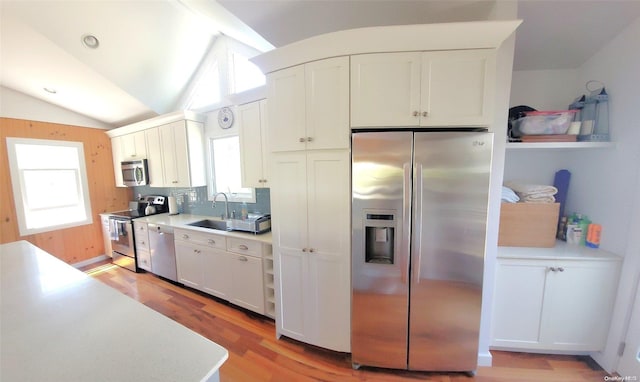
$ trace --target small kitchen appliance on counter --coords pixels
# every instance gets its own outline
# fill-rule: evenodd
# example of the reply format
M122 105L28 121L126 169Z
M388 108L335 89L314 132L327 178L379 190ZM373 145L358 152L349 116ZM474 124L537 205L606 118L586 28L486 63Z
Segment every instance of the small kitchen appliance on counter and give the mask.
M267 232L271 230L271 219L270 214L257 214L249 213L247 219L231 219L229 225L231 230L248 232L258 234Z
M113 212L109 214L109 231L112 248L112 262L115 264L130 270L136 272L136 262L134 242L134 232L131 221L135 218L167 212L168 210L167 197L158 195L148 195L139 197L137 201L133 201L129 202L129 210Z

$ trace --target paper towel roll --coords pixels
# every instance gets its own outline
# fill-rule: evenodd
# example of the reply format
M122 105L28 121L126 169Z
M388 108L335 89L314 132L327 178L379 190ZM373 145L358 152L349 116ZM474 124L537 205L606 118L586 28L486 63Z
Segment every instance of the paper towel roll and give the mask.
M176 197L172 196L169 196L168 199L169 214L172 215L179 214L178 209Z

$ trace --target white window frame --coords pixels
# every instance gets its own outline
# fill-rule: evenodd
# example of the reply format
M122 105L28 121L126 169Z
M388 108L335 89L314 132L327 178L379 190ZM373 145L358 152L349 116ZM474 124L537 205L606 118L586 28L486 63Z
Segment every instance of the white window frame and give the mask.
M7 137L6 141L10 172L15 206L20 235L22 236L91 224L93 223L93 216L91 207L84 152L83 143L79 142ZM79 176L77 193L81 194L81 201L86 215L84 219L60 224L52 224L44 227L34 228L28 228L26 214L28 213L27 206L27 196L22 170L19 166L16 154L16 146L20 144L50 146L58 146L76 149L78 157L78 166L77 170ZM56 206L48 209L55 210Z
M226 190L222 190L218 191L216 185L215 174L214 151L213 147L215 139L221 139L233 137L235 136L239 138L237 134L233 135L213 136L208 138L208 169L209 173L208 180L208 200L213 201L217 192L224 192L227 196L229 202L240 203L244 202L247 203L256 203L256 196L254 188L250 188L250 192L245 194L234 193L230 193Z

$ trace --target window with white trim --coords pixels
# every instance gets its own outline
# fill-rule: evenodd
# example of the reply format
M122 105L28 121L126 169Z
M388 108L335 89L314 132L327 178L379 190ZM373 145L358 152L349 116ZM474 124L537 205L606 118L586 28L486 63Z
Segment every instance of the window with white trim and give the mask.
M241 202L256 203L254 188L243 188L241 185L241 172L239 139L238 135L229 136L214 138L210 139L210 145L212 165L210 166L212 173L210 177L213 183L210 188L211 192L210 199L218 192L224 192L227 196L230 202Z
M236 94L262 86L266 84L266 77L256 65L249 61L248 57L236 51L232 51L228 53L229 59L229 70L230 94Z
M84 156L83 142L75 142L20 138L7 138L6 140L12 185L19 229L21 236L84 225L93 223Z

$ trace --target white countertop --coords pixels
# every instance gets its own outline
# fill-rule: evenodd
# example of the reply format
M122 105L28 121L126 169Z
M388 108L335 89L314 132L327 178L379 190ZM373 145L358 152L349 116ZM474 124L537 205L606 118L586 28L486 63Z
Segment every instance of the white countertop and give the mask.
M133 219L137 221L168 226L175 228L194 230L194 231L240 238L257 241L268 244L272 244L272 236L271 232L268 232L260 234L254 234L246 232L217 230L192 226L186 224L206 219L215 220L221 220L210 216L186 214L169 215L168 213L164 213Z
M0 349L0 381L119 381L207 381L216 379L218 370L228 357L226 349L67 264L24 240L0 245L0 318L1 326Z
M505 247L499 246L497 252L497 257L505 259L541 259L564 260L586 260L615 261L620 261L621 257L617 255L598 248L596 249L567 243L563 241L557 240L555 247L547 248L519 247Z

